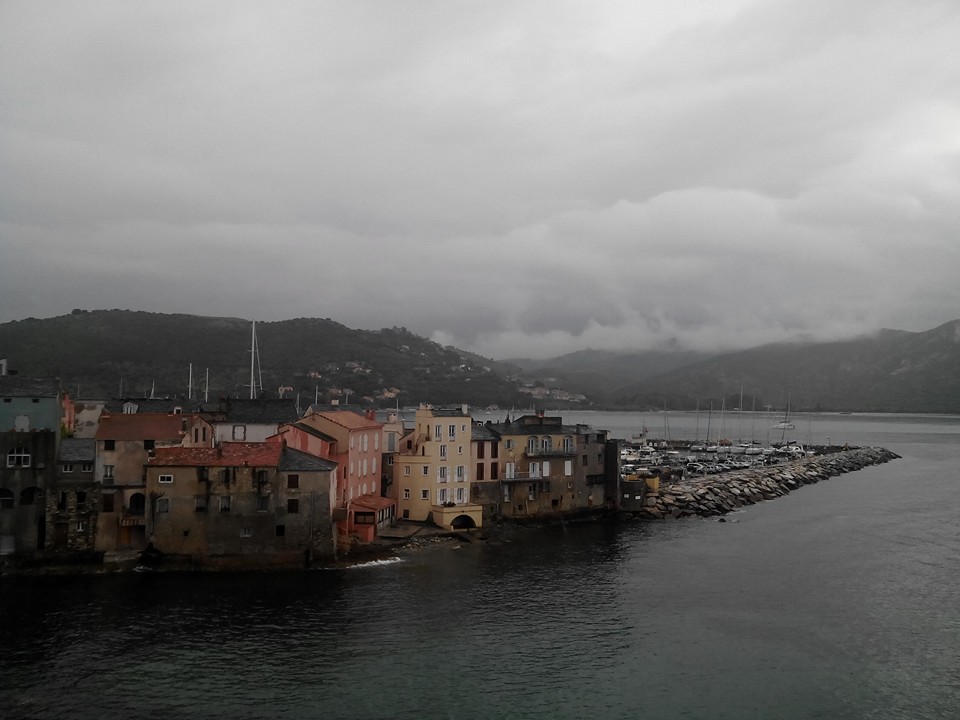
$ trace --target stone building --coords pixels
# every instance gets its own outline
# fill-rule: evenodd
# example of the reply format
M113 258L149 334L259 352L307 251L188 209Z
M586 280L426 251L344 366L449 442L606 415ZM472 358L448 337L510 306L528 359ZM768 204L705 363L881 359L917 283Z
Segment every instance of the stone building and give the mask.
M337 549L331 511L331 490L337 470L336 463L287 447L282 441L255 443L221 443L215 448L159 448L147 463L146 490L149 499L146 523L147 538L155 550L165 554L204 563L231 562L253 564L301 564L305 558L333 558Z
M56 553L90 553L94 551L100 498L100 484L95 475L96 440L89 438L64 438L61 442L55 478L47 493L46 502L46 512L48 529L45 550Z

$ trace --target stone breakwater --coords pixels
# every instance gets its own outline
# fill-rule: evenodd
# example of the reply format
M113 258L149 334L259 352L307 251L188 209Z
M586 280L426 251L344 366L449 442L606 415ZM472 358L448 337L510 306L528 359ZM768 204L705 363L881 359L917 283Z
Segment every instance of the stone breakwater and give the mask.
M802 486L819 482L846 473L899 458L897 454L883 448L857 448L826 455L810 457L788 463L706 477L699 479L691 478L679 483L663 482L658 490L648 490L639 516L654 519L694 516L708 517L722 515L740 507L783 496Z

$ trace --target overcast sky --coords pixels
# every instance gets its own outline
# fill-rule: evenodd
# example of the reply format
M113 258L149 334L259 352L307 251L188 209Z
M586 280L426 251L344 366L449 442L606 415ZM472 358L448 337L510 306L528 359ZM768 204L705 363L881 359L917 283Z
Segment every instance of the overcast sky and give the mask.
M762 0L533 2L21 2L0 1L0 322L104 307L270 320L326 316L353 328L405 326L418 334L497 358L549 356L589 347L732 349L802 336L829 340L884 328L924 331L960 315L960 4L953 0Z

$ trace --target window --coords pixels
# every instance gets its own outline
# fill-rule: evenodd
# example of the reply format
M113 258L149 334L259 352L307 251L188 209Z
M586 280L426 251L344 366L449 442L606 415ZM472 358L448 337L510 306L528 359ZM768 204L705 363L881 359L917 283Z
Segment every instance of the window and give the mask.
M429 466L427 465L423 465L422 468L422 475L427 476L429 475Z
M76 530L79 532L84 532L86 529L86 522L83 520L79 520L76 524Z
M115 495L112 493L105 493L101 495L101 512L107 513L111 513L115 511Z
M461 445L459 446L458 447L458 455L462 455L463 453L463 446Z
M0 489L0 509L13 509L14 505L14 494L12 490L2 488L4 489Z
M173 484L173 474L160 474L158 477L158 482L161 484Z
M455 469L455 477L457 482L465 482L465 466L459 465Z
M479 441L477 444L477 458L482 460L485 456L485 442Z
M564 452L574 452L574 442L572 437L564 437L563 442L563 448Z
M195 497L195 512L207 512L207 499L205 495L199 495Z
M240 532L240 537L245 538L249 538L253 536L252 528L248 527L243 527Z
M548 453L552 452L552 437L547 436L542 439L541 444L541 449L544 453Z
M195 427L193 431L193 439L194 443L199 443L199 428Z
M549 493L550 491L550 482L548 481L542 481L540 484L540 491L543 493Z
M231 467L223 467L220 472L220 477L221 481L224 485L228 485L235 480L235 468Z
M603 464L603 453L598 451L597 456L597 463L599 464Z
M515 476L515 463L511 462L507 462L505 465L505 475L506 479L513 479Z
M499 480L499 466L496 462L491 465L491 475L490 480Z
M83 491L78 491L76 494L76 501L78 506L85 505L87 501L87 493Z
M276 537L284 537L285 535L285 525L276 525L275 532Z
M374 450L377 451L379 450L379 438L380 440L379 434L375 434L374 437Z
M104 441L104 451L115 451L115 440L109 439Z
M444 483L448 481L448 468L445 466L440 466L438 469L438 482Z
M151 439L144 439L143 442L143 448L146 450L155 450L155 440Z
M582 465L585 466L588 464L588 457L585 453L582 457Z
M292 474L287 476L287 490L295 490L299 489L299 474Z
M201 441L205 443L207 439L207 430L205 426L204 425L201 429Z
M452 424L448 426L448 438L451 439L455 439L456 437L456 425Z
M428 500L429 498L429 490L427 489L422 489L421 492L421 499L424 500ZM12 506L12 496L11 498L11 508Z
M477 481L484 481L484 463L477 463L475 475Z
M498 458L499 452L499 444L494 440L491 444L491 458L495 459Z
M287 499L287 512L293 514L299 514L299 499Z
M219 509L221 513L225 513L230 512L231 508L231 496L226 495L224 496L220 496L219 503Z
M442 505L448 501L448 493L447 488L439 488L437 491L437 504Z
M532 461L529 465L529 478L539 478L541 474L540 464Z
M440 440L442 436L442 426L440 425L435 425L434 432L434 439L436 440Z
M538 446L538 437L532 436L528 438L527 447L527 452L531 454L536 453Z
M528 483L528 496L529 500L535 500L536 498L537 487L537 483Z
M403 468L403 475L406 476L410 476L411 474L411 466L407 465L406 464Z
M442 444L441 446L440 444L440 452L439 454L441 458L446 458L447 456L447 446L446 444Z
M572 461L566 460L564 463L564 476L570 476L573 474Z
M456 503L465 503L465 487L456 487Z
M403 491L403 499L410 499L411 495L410 490L409 488L404 488Z
M266 512L269 508L269 497L261 495L257 497L257 512Z
M67 510L68 504L68 496L67 492L60 492L58 497L57 510L62 512ZM25 490L21 493L20 504L23 505L30 505L34 503L34 495Z
M69 474L74 472L74 465L70 463L64 463L62 466L62 473Z
M114 465L104 465L103 474L103 480L105 484L113 484L114 476Z
M158 498L156 502L156 511L158 514L163 513L169 513L170 503L170 498Z
M30 467L31 461L31 455L29 451L22 447L18 446L7 453L7 468L20 467Z
M505 440L505 447L508 451L514 448L514 443L513 439L509 439Z
M541 473L543 477L548 477L550 473L550 463L545 461L542 465Z
M244 425L232 425L232 439L236 441L245 441L246 437L246 429Z
M85 463L81 465L81 473L92 473L94 468L93 463Z

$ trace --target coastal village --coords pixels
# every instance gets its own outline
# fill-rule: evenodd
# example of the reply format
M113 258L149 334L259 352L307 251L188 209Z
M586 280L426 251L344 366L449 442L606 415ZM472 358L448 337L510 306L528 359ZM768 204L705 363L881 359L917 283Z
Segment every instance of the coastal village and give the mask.
M634 448L600 430L536 412L495 422L475 420L466 406L374 411L339 405L314 405L301 412L292 399L222 399L215 402L169 399L75 400L53 379L0 374L0 568L61 565L119 569L149 562L184 568L299 567L341 561L430 532L482 538L490 527L502 522L573 520L620 512L646 518L723 514L739 506L776 497L798 486L893 457L878 451L843 452L812 458L792 447L786 464L762 473L746 470L717 483L677 462L651 473L636 470Z

